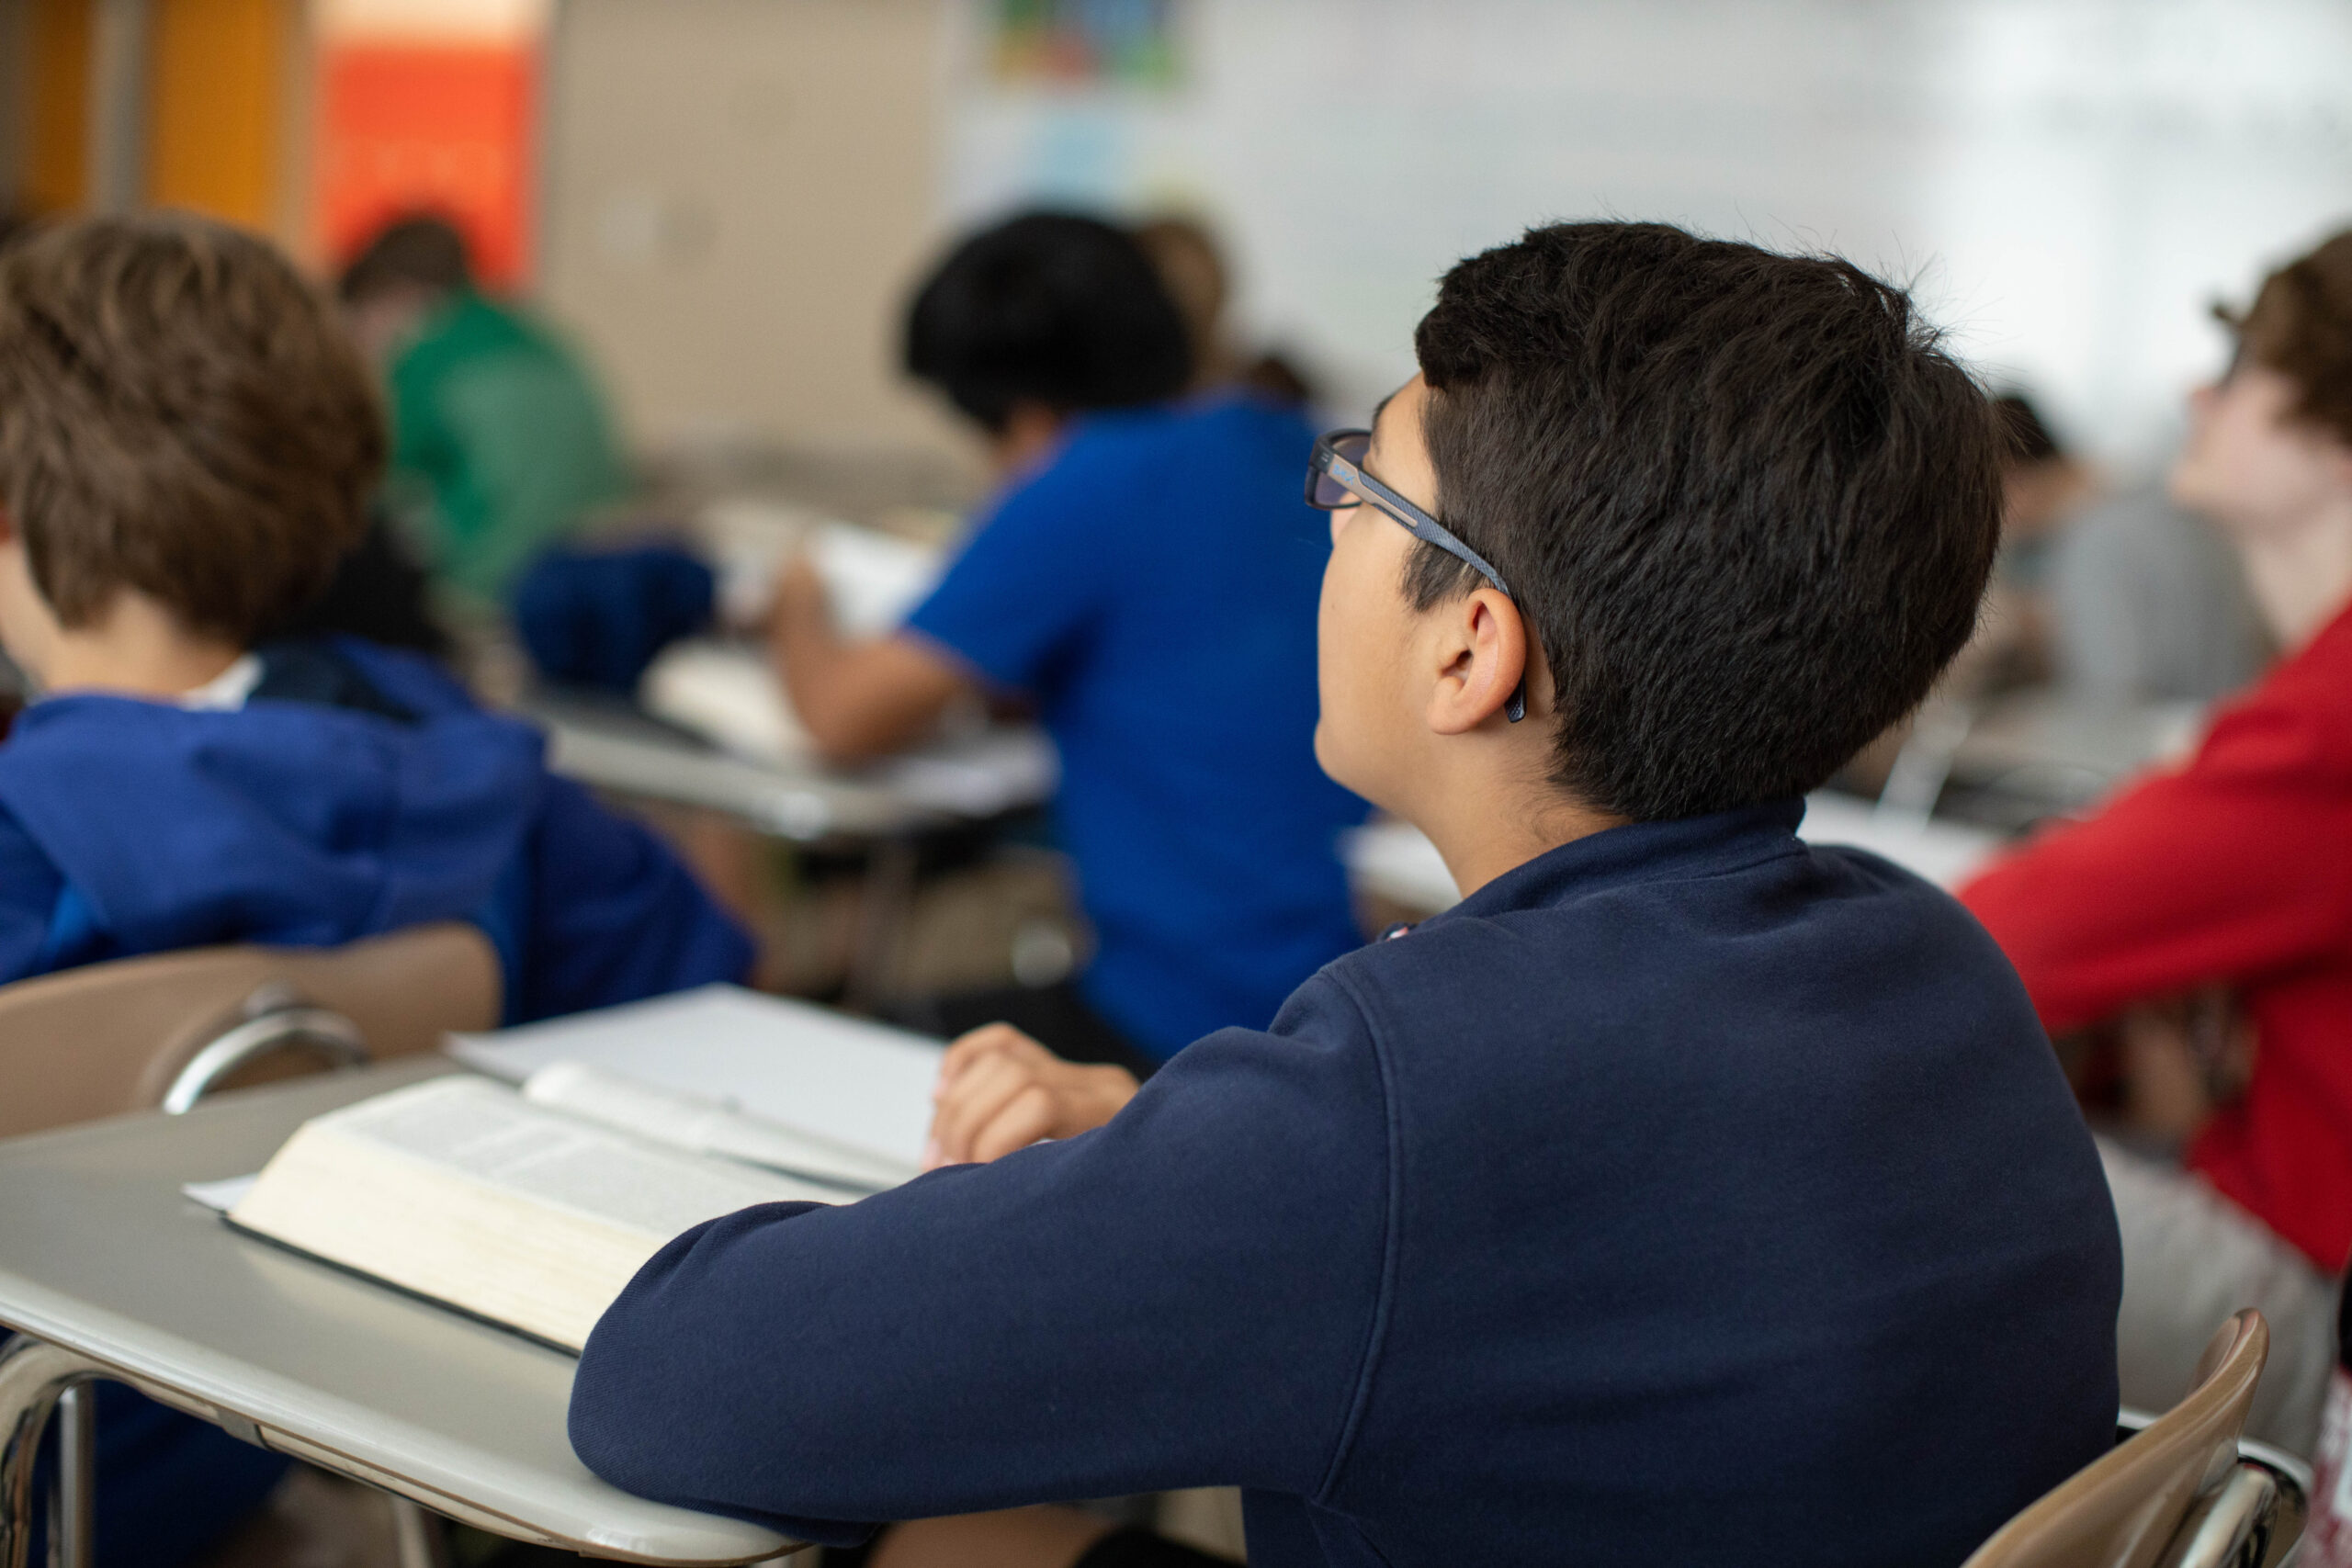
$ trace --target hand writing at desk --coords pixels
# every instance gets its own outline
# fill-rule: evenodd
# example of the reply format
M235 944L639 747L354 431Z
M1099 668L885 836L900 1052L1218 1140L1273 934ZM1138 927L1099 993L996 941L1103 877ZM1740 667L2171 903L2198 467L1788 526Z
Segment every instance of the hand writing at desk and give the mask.
M1137 1079L1122 1067L1068 1063L1010 1025L988 1025L958 1038L946 1053L933 1094L936 1108L924 1167L987 1162L1043 1139L1071 1136L1108 1122L1138 1090Z

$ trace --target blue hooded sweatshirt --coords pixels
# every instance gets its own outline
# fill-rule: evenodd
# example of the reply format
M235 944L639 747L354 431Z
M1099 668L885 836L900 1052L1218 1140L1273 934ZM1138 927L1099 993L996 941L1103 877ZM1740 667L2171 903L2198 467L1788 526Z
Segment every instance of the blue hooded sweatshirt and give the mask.
M572 1385L571 1437L588 1466L629 1490L833 1542L857 1540L867 1522L1208 1484L1244 1487L1250 1568L1413 1568L1564 1562L1759 1568L1950 1568L2011 1515L2113 1445L2120 1242L2098 1155L2015 971L1957 902L1880 859L1799 841L1796 800L1702 818L1619 827L1557 848L1481 886L1447 915L1333 961L1295 992L1266 1032L1227 1028L1183 1048L1108 1125L982 1165L945 1168L853 1205L762 1204L688 1231L649 1261L593 1331Z
M540 734L522 722L485 712L429 660L349 639L266 645L212 708L77 693L34 703L0 749L0 982L115 958L221 943L322 947L440 919L469 919L489 934L502 960L507 1020L519 1022L745 976L751 944L658 840L546 770ZM110 1384L100 1387L98 1563L166 1567L193 1559L269 1491L287 1461Z

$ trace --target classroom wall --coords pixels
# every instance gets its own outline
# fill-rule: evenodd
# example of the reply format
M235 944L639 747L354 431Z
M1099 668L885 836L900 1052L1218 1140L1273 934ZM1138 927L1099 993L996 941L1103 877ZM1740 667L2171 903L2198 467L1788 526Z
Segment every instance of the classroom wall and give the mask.
M541 295L602 360L641 445L779 440L803 446L958 447L960 437L889 369L902 291L940 235L1030 201L1205 215L1232 243L1243 322L1321 374L1335 414L1356 414L1410 370L1409 332L1448 262L1542 220L1589 215L1657 218L1784 248L1833 248L1909 283L1986 378L2035 391L2064 434L2126 473L2158 463L2178 434L2182 396L2225 352L2206 308L2352 215L2352 6L2340 0L1192 0L1109 11L1167 17L1166 68L1097 83L1024 79L1007 68L1002 0L562 0L549 48Z
M961 435L894 372L898 317L907 286L935 242L942 0L564 0L550 37L544 144L541 304L583 343L607 375L634 440L653 450L773 443L850 451L963 451Z

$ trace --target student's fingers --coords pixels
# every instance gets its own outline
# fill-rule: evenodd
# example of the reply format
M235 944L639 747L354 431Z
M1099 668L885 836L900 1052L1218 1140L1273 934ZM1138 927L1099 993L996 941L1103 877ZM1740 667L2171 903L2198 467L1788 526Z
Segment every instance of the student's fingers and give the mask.
M1034 1083L1015 1095L975 1134L969 1156L972 1162L986 1163L1024 1147L1052 1134L1060 1111L1055 1094L1045 1086Z
M1012 1099L1038 1081L1038 1076L1030 1064L1012 1056L998 1054L984 1057L967 1067L940 1101L931 1134L944 1163L959 1163L971 1160L974 1136Z
M1032 1055L1051 1059L1051 1054L1029 1037L1009 1024L1000 1022L982 1026L957 1038L945 1052L933 1092L934 1101L939 1100L955 1080L976 1061L995 1055Z
M1024 1038L1010 1024L998 1022L985 1025L964 1033L950 1043L943 1056L940 1083L950 1081L964 1066L976 1058L1008 1048L1011 1042Z

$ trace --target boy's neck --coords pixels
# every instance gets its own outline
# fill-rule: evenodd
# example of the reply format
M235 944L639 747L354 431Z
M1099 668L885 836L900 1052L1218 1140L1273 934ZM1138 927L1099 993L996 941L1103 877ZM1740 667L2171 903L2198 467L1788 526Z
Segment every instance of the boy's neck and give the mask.
M1556 848L1626 822L1626 818L1589 807L1548 785L1530 789L1500 785L1490 790L1470 792L1413 812L1413 819L1437 848L1463 897L1466 897L1489 882Z
M32 672L46 692L102 691L141 697L172 699L201 688L222 674L245 650L232 641L184 629L164 607L140 594L122 592L99 619L85 626L58 629L40 669Z
M2284 653L2298 650L2352 603L2352 494L2346 494L2292 528L2238 537L2251 591L2264 619Z
M1020 477L1039 461L1061 438L1069 423L1068 417L1040 403L1024 400L1016 402L1009 412L1004 425L991 435L989 453L990 465L1000 482Z

